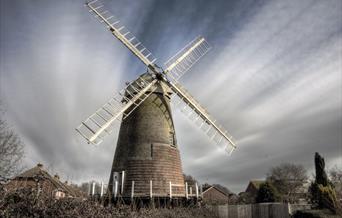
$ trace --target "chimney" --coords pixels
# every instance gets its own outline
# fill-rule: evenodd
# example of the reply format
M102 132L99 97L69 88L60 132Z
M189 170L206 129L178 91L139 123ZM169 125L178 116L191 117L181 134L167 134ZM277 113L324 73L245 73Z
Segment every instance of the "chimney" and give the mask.
M58 174L55 174L54 177L56 180L59 180L60 178Z
M38 168L42 169L43 168L43 164L39 163L37 165Z

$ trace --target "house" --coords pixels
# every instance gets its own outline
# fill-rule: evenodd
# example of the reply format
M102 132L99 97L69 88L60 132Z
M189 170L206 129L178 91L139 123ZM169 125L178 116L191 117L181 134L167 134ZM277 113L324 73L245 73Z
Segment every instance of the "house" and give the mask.
M239 203L248 204L255 203L255 199L259 190L260 186L266 181L262 180L251 180L248 185L245 191L246 192L243 192L239 193L238 197L239 199Z
M38 196L40 195L57 199L68 197L82 197L81 191L76 191L74 187L72 187L65 183L61 182L58 175L51 176L43 167L43 165L39 163L34 167L20 174L12 179L5 185L5 189L9 190L15 190L21 188L30 188L36 191Z
M248 185L245 191L245 193L247 193L252 196L256 196L258 192L261 185L265 183L265 181L263 180L251 180Z
M202 193L202 199L204 203L211 204L227 204L229 200L229 194L223 191L217 187L213 186L209 186L205 188Z

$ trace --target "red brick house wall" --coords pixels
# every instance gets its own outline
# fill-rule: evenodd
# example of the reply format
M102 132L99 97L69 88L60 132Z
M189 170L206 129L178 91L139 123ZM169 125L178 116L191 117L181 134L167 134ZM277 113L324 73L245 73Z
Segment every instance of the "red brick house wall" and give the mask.
M210 188L203 192L203 202L204 202L208 204L227 204L229 199L229 198L226 194L214 187L210 187Z

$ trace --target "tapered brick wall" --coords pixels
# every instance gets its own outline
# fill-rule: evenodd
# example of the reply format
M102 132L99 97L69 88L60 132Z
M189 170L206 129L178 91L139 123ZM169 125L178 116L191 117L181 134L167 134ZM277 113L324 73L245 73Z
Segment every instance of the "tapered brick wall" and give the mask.
M152 188L154 196L168 196L169 192L169 182L172 182L172 184L184 184L182 172L181 163L180 157L178 149L174 148L167 144L152 144L152 158L149 160L129 160L127 163L127 178L125 182L124 191L125 195L130 196L131 192L131 187L132 181L135 181L134 189L135 195L149 195L150 191L150 180L152 180ZM185 193L184 188L177 188L175 186L172 190L173 194L178 194Z
M123 196L127 197L131 196L131 186L133 180L135 182L134 191L135 195L150 196L150 180L152 180L153 194L156 196L169 196L169 183L176 184L184 184L180 155L177 146L170 105L170 92L165 85L161 82L157 84L157 89L137 108L121 123L120 131L113 162L112 170L109 183L109 193L112 189L112 180L113 172L118 172L125 171L125 183ZM185 194L184 187L174 187L172 190L173 194Z

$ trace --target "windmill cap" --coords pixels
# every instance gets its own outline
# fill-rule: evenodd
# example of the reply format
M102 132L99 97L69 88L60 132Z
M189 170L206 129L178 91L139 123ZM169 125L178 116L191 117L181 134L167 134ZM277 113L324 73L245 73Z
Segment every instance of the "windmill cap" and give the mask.
M154 85L158 87L152 92L157 93L166 94L171 95L172 93L171 89L165 84L164 85L162 81L161 83L158 83ZM138 81L140 81L140 78L148 82L152 82L154 79L151 74L147 72L139 76L139 78L135 80ZM129 89L128 90L128 92L132 93L136 93L136 92L133 88L129 87L125 90ZM130 94L126 93L126 96L129 97L129 95ZM147 91L151 91L151 88L150 90Z

